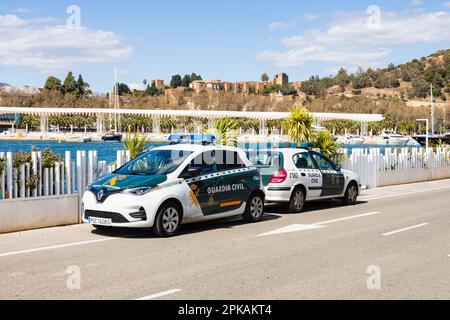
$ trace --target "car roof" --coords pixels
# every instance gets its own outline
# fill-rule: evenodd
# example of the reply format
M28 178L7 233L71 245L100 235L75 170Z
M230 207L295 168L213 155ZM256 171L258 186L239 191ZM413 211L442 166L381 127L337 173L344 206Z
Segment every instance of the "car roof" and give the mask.
M158 147L151 150L177 150L184 151L197 152L201 152L217 150L229 151L238 152L243 152L243 150L235 147L212 145L211 145L189 144L173 144L175 145L170 145Z
M275 148L277 149L265 150L263 151L272 152L279 152L285 154L291 154L306 153L310 151L306 149L296 148Z

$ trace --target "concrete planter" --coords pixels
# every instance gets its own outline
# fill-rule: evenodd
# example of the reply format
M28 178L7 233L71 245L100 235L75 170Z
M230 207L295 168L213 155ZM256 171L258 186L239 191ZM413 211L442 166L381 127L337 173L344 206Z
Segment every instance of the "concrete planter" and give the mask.
M72 195L68 196L35 198L8 200L0 200L0 234L5 233L60 226L76 224L80 223L80 218L79 199L77 195Z

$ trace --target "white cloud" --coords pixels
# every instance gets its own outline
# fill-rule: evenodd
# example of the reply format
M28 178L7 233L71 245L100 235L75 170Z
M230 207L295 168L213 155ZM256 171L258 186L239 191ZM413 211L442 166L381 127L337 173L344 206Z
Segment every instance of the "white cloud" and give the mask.
M296 21L292 20L291 21L281 22L274 22L270 24L269 25L268 29L272 31L279 30L287 30L295 28L296 24Z
M324 62L341 65L350 68L361 66L367 67L385 64L387 59L396 47L401 46L419 44L431 44L442 43L450 41L450 13L442 12L419 12L397 13L382 13L380 29L369 28L368 21L369 16L364 13L339 14L334 17L332 22L324 28L308 30L301 35L282 39L281 43L286 49L282 51L263 51L256 57L261 60L271 61L278 67L297 67L306 62Z
M30 13L31 11L30 9L26 8L16 8L15 10L14 8L12 12L22 14Z
M304 20L309 21L314 21L319 19L320 17L320 15L312 13L307 13L303 15Z
M44 71L66 69L76 66L84 66L118 61L130 57L132 49L124 45L119 37L112 32L93 30L87 28L71 29L64 25L51 24L51 19L41 19L25 20L13 15L0 15L0 59L0 64L8 66L23 66L32 67Z

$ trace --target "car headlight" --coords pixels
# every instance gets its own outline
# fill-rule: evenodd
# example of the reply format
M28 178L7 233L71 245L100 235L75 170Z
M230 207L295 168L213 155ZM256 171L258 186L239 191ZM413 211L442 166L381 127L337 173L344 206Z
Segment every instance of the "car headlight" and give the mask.
M136 188L128 189L124 190L123 193L128 194L139 196L145 195L146 194L151 191L152 191L153 188L151 187L139 187L141 188Z

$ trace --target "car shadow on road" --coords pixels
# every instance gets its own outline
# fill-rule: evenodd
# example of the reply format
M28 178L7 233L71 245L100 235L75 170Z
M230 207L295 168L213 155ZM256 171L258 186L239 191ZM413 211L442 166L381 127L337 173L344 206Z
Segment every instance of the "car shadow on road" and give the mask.
M210 221L193 223L184 225L180 228L180 231L177 237L185 235L196 234L217 230L230 229L249 224L240 217L233 217L231 218L227 218ZM127 239L160 239L152 231L151 229L137 229L117 228L106 230L99 230L93 229L92 233L99 236L120 238ZM264 215L263 219L258 223L262 223L280 219L280 217L271 215Z

